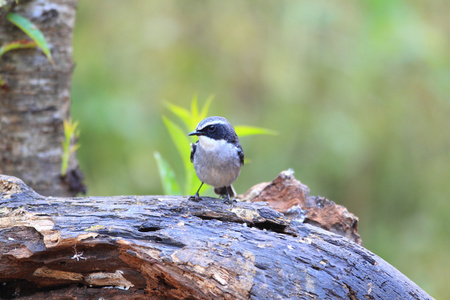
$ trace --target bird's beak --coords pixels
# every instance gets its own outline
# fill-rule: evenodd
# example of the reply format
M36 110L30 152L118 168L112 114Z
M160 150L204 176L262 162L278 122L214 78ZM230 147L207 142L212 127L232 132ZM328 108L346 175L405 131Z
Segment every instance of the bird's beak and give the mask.
M200 132L194 131L190 133L189 132L188 136L193 136L195 135L198 136L203 134Z

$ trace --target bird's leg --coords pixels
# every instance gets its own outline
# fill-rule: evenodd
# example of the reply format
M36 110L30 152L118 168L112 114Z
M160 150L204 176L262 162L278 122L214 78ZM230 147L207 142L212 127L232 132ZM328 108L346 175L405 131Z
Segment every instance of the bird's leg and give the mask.
M230 199L230 197L229 188L227 187L225 187L226 193L227 194L223 196L224 200L225 200L224 203L227 204L231 204L229 205L234 204L232 203L237 201L234 199Z
M230 206L233 202L234 201L230 200L230 198L228 194L224 196L224 201L225 199L224 203L226 204L230 204Z
M200 195L199 197L199 192L202 187L204 183L205 182L202 182L199 188L195 194L194 196L191 196L190 195L189 200L195 201L197 202L201 200Z

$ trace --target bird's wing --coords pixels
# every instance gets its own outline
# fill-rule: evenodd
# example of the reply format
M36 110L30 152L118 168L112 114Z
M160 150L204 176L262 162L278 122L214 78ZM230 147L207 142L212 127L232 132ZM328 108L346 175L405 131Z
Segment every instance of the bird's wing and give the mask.
M191 146L190 160L193 164L194 158L194 154L195 154L198 142L198 140L196 143L192 143L190 144Z
M242 147L240 145L236 148L238 148L238 154L240 161L241 166L245 165L244 164L244 153Z

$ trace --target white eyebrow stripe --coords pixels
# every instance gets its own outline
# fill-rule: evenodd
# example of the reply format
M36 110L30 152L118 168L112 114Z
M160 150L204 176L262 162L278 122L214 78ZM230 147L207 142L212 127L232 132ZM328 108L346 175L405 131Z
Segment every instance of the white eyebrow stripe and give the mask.
M215 121L211 121L204 124L203 125L202 127L197 128L197 130L201 130L208 126L213 125L222 124L227 125L227 122L226 122L219 120L213 120Z

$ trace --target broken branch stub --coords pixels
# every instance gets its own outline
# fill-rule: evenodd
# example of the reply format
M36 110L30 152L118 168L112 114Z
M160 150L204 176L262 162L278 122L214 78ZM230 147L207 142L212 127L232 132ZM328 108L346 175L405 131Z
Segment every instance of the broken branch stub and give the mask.
M343 236L362 246L362 241L357 229L359 220L355 215L351 213L342 205L338 205L324 197L318 196L311 196L309 187L303 184L294 177L292 170L287 170L282 172L271 182L264 182L254 186L247 192L239 198L243 200L253 202L267 202L271 208L283 213L290 219L298 219L305 223L313 225Z

